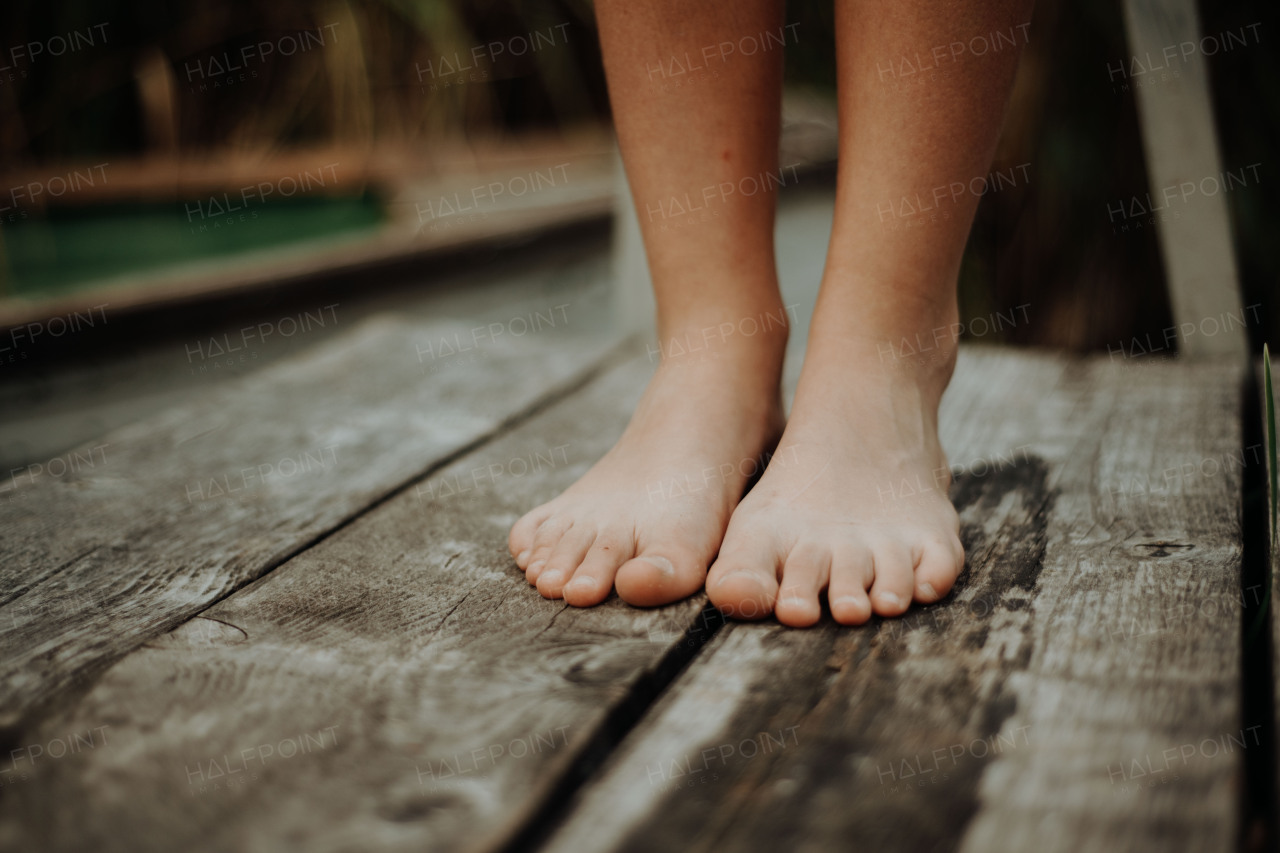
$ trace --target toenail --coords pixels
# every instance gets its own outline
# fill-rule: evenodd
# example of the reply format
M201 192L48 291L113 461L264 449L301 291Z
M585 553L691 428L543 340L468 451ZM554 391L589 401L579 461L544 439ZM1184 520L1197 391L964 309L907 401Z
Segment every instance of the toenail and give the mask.
M779 604L794 606L805 606L807 603L805 599L793 597L789 597L781 600Z
M659 556L642 556L638 558L649 562L665 574L670 575L675 575L675 569L672 563L667 558Z
M927 598L934 599L938 598L938 595L930 583L923 583L919 586L921 590Z
M544 581L548 583L556 583L562 581L563 573L559 570L551 570L540 575L539 581Z
M531 553L530 550L526 549L518 554L516 558L516 563L523 563L529 558Z
M843 596L837 598L830 603L844 605L842 604L856 605L860 603L860 599L855 596Z
M878 596L882 602L892 607L900 607L902 604L902 599L894 593L890 592L881 592Z
M595 582L591 577L575 577L566 587L566 589L590 590L594 590L595 586Z
M539 569L544 565L546 561L540 560L533 563L527 567L527 571L531 571Z

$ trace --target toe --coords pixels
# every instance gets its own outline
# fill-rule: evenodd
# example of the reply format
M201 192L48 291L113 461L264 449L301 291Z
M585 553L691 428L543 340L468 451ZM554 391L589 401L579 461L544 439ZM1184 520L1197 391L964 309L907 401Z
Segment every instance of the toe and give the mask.
M964 551L958 540L948 542L927 541L922 547L920 558L915 567L915 585L914 594L915 600L921 603L932 603L938 601L949 593L964 563Z
M695 593L703 586L706 576L708 558L689 549L669 545L664 547L646 547L618 570L616 584L619 597L635 606L658 606L685 598Z
M578 607L594 606L606 599L613 587L619 567L634 555L634 547L622 539L606 539L599 537L591 547L572 578L563 588L563 597L568 604Z
M895 542L882 544L874 549L874 579L870 592L870 600L875 613L888 617L901 615L908 609L913 595L913 572L914 562L908 548Z
M830 573L832 558L829 550L819 546L799 545L789 554L784 565L774 613L780 623L793 627L808 627L818 622L821 615L819 593L827 584Z
M778 591L778 571L782 558L763 543L746 542L741 546L734 546L726 536L726 545L708 573L706 587L711 602L726 615L738 619L762 619L773 613Z
M529 565L536 532L541 524L552 514L547 505L543 505L522 516L513 526L509 534L508 543L509 551L522 571Z
M873 558L869 550L863 548L838 550L833 557L828 588L828 599L833 618L842 625L861 625L868 621L872 613L871 603L867 592L874 578Z
M530 554L525 570L527 580L532 584L536 584L540 574L561 538L572 528L573 524L571 520L558 516L552 516L546 520L537 528Z
M547 598L562 598L563 588L581 564L597 536L594 527L584 524L579 524L572 527L562 536L548 557L537 579L536 585L540 594Z

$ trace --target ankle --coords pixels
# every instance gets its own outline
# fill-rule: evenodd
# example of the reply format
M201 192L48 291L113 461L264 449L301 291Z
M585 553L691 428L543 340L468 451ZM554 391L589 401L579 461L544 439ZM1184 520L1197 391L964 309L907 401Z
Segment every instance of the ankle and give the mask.
M962 325L959 321L957 305L951 300L937 305L916 305L909 310L903 306L863 307L859 311L846 304L825 314L816 313L810 333L810 350L816 354L831 349L825 357L855 363L896 383L906 381L918 386L937 386L941 392L955 371Z
M761 367L777 366L779 371L789 338L793 307L778 304L751 309L723 310L702 315L660 320L657 341L647 345L650 359L672 364L683 363L697 359L727 359Z
M877 356L888 374L899 381L908 380L919 386L936 389L939 396L949 383L954 373L958 356L958 335L951 330L958 324L947 324L927 330L903 335L897 339L879 343L877 347Z

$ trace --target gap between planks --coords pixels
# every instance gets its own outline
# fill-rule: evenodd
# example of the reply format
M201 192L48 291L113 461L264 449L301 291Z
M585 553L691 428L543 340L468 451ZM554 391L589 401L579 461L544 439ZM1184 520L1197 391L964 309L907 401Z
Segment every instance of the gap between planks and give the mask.
M971 566L948 602L851 632L825 624L805 634L767 625L733 624L720 632L618 751L552 836L549 851L643 851L678 843L687 850L824 850L852 839L882 850L1197 850L1230 848L1239 829L1232 786L1242 766L1241 751L1191 763L1168 786L1132 790L1142 781L1126 761L1194 740L1240 734L1240 549L1234 468L1218 477L1161 481L1171 462L1233 457L1244 447L1237 420L1239 386L1234 365L1126 364L990 353L977 373L958 371L944 424L944 444L958 465L1029 443L1027 458L1003 471L956 481ZM950 752L960 742L964 754L933 773L900 770L900 761ZM747 745L767 731L787 747L748 757ZM977 749L998 737L1003 749L994 759ZM683 763L699 766L711 752L707 773L683 771ZM914 787L921 773L936 785Z
M652 368L637 358L628 360L435 475L423 488L402 492L187 623L123 657L74 703L65 704L28 734L31 744L108 722L112 745L45 764L0 801L0 846L115 850L258 850L306 838L306 849L491 850L513 843L556 793L571 790L696 651L701 597L654 609L635 609L616 600L582 611L540 598L519 575L505 550L506 531L517 514L555 495L605 452L622 430ZM300 731L316 732L329 726L341 733L324 749L290 762L267 763L249 787L205 793L199 764ZM486 463L564 442L572 451L563 463L533 476L506 478L460 497L440 487ZM444 774L442 756L561 729L559 747L473 773Z

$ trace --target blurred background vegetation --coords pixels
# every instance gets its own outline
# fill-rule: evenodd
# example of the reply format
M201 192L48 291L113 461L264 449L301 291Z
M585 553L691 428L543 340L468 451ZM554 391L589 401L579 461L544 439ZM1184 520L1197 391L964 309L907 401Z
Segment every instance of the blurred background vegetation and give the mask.
M166 144L163 132L154 132L139 95L138 76L147 74L157 55L166 61L175 82L176 146L186 152L339 142L406 141L427 144L450 136L558 126L607 116L607 102L590 1L580 0L449 2L442 0L279 0L272 2L173 3L156 0L71 0L54 4L25 1L0 6L0 26L7 44L36 41L109 20L105 48L64 53L49 73L40 73L51 58L32 61L28 77L0 91L6 121L0 128L0 150L6 158L45 160L143 153ZM432 75L418 72L443 57L468 56L473 46L551 28L568 22L567 37L554 49L502 56L487 85L426 89ZM319 31L330 40L324 49L300 50L283 62L278 54L244 63L256 76L210 91L198 92L198 84L213 81L192 68L229 53L234 61L243 47L305 31Z
M28 296L77 287L99 274L160 265L191 254L232 253L268 243L372 229L386 215L386 183L400 174L430 169L433 151L443 147L607 125L609 109L590 0L289 0L178 4L158 0L24 1L0 5L0 49L109 23L100 46L19 63L0 56L0 135L0 172L10 175L60 174L65 164L143 163L135 192L34 209L0 223L7 292ZM1119 5L1105 0L1042 0L1037 7L995 168L1030 163L1030 180L983 199L962 274L962 308L970 316L1035 304L1036 322L1004 330L1005 341L1089 350L1169 327L1171 320L1154 228L1113 234L1105 208L1147 190L1133 91L1118 91L1105 69L1128 56ZM1280 326L1280 302L1274 295L1277 269L1276 206L1266 204L1280 132L1280 92L1267 84L1280 70L1270 4L1231 0L1202 6L1202 30L1210 34L1258 23L1259 43L1209 59L1225 170L1260 162L1260 182L1228 193L1246 304L1262 303L1262 325L1249 328L1257 346ZM205 157L227 162L297 152L359 153L368 170L328 193L263 205L274 227L183 244L183 197L165 177L165 166ZM787 46L787 86L828 99L835 85L832 0L791 0L786 21L799 23L796 43ZM431 85L441 58L469 56L473 46L554 30L565 36L560 46L493 61L478 84ZM332 39L321 49L245 61L248 77L213 87L203 69L211 59L303 31L326 31Z

